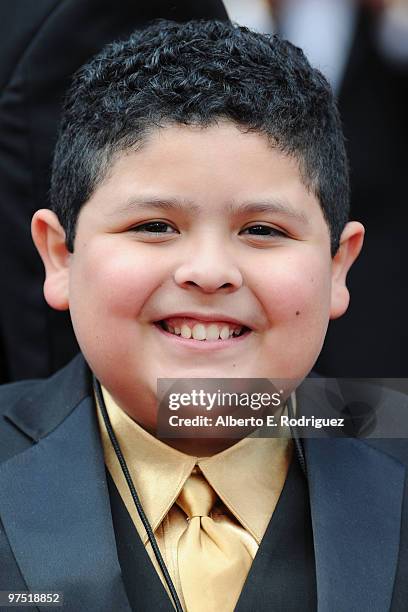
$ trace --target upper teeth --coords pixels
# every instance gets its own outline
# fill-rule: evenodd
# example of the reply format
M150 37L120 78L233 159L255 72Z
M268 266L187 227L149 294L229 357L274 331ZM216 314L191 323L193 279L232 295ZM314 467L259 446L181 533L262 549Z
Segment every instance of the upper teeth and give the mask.
M171 325L164 322L165 329L171 333L182 336L183 338L188 339L192 338L196 340L219 340L217 339L226 340L234 335L238 335L242 332L242 327L232 326L225 324L222 325L213 323L209 324L198 323L191 326L185 323L184 323L179 327L174 327Z

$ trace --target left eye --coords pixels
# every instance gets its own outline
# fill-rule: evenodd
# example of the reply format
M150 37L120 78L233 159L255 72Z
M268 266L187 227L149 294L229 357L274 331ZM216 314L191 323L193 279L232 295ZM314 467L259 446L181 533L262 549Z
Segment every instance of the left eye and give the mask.
M131 229L131 231L138 232L154 233L155 234L170 233L175 231L173 227L166 222L158 221L155 221L142 224Z
M268 237L279 236L285 236L284 232L274 227L270 226L259 224L245 228L241 233L247 233L254 236L264 236Z

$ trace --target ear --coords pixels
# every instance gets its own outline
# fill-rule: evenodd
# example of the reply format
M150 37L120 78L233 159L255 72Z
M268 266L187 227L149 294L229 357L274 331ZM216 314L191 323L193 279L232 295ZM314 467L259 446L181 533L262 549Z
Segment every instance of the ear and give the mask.
M341 235L339 248L332 261L332 278L331 301L330 318L335 319L343 315L349 306L350 296L346 283L347 273L357 258L362 248L364 236L364 228L361 223L355 222L348 222Z
M65 242L65 232L58 219L55 213L48 209L41 209L36 212L33 217L31 226L32 236L36 247L42 259L45 269L46 278L44 284L44 295L47 302L51 307L57 310L67 310L69 306L69 271L70 253L67 248Z

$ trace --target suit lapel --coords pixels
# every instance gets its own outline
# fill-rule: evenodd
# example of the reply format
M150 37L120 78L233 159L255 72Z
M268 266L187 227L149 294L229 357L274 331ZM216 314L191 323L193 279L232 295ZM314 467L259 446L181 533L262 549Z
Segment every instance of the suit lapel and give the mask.
M11 458L0 466L0 490L8 493L0 497L0 516L15 557L29 589L33 591L62 591L67 612L87 611L130 611L118 562L105 476L103 456L94 411L93 401L84 387L84 364L77 361L66 370L65 374L43 384L35 400L38 405L42 395L43 408L42 415L50 414L48 421L44 416L36 423L28 407L19 405L7 417L38 442L23 452ZM75 385L70 389L65 389L67 383ZM65 413L65 419L57 425Z
M405 468L398 461L360 441L349 438L304 439L315 555L318 612L357 612L369 610L373 612L389 612L397 566L400 537L401 514L405 474ZM276 575L284 566L285 558L276 567L276 558L280 554L274 548L280 543L275 530L284 531L286 516L282 517L280 505L284 496L289 494L287 483L260 547L238 603L237 610L270 610L273 603L277 604L284 590L276 581ZM288 573L282 573L281 582L287 578ZM285 542L281 542L280 548L285 548ZM283 605L276 609L289 609Z
M319 612L347 612L365 610L372 612L388 612L390 608L399 550L401 514L405 474L405 468L398 461L360 441L349 438L304 439L314 537Z
M359 612L364 609L373 612L389 612L391 603L399 553L402 507L406 468L398 460L362 441L350 437L324 438L304 438L303 443L306 461L315 557L318 612ZM279 514L279 507L287 489L287 483L260 547L242 594L237 609L269 610L268 602L274 601L274 593L268 585L273 585L273 579L268 582L267 577L277 570L273 565L275 540L273 531L278 525L274 520ZM310 386L304 384L297 392L299 412L307 416L316 415L320 417L349 416L348 435L354 428L361 429L362 423L349 412L349 405L336 381L327 379L315 379ZM324 437L323 430L316 430ZM373 397L368 404L373 405Z

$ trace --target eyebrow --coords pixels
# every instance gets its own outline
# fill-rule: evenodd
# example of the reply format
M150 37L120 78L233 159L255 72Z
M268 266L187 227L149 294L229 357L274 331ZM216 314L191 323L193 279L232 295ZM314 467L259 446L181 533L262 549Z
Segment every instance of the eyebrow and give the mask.
M284 200L276 198L272 198L259 201L255 201L243 202L239 204L231 203L227 204L227 212L230 214L240 215L261 214L265 213L274 214L281 214L294 220L306 225L310 222L304 211L299 211L292 207L290 203ZM131 198L120 207L114 214L126 214L134 210L154 209L159 211L176 212L186 212L186 210L197 214L204 209L203 207L181 198L164 198L157 196L150 197Z
M154 197L142 197L138 199L132 198L125 202L118 210L113 212L113 214L126 214L134 210L155 209L159 210L185 212L187 208L189 211L198 212L200 211L200 207L187 200L179 199L157 197L153 196Z
M291 203L280 199L274 198L272 199L267 199L257 202L244 202L238 205L231 204L228 206L229 212L242 215L251 214L255 214L270 213L274 214L278 213L291 218L305 224L309 223L308 217L303 211L299 211L292 207Z

